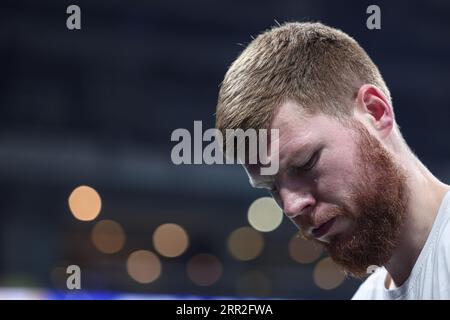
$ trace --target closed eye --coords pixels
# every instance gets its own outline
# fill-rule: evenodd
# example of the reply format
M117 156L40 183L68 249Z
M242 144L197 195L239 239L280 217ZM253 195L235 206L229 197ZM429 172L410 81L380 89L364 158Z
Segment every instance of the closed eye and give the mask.
M313 155L306 163L298 167L295 167L295 173L307 172L313 169L317 163L320 156L320 152L318 151L313 154Z

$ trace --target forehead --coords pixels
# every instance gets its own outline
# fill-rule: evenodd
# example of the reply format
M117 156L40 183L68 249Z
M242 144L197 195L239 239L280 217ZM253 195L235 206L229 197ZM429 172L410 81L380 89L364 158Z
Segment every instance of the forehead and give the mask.
M288 152L309 144L319 137L326 136L330 129L336 125L335 120L323 114L309 114L299 105L295 101L287 100L279 107L274 115L270 125L270 129L275 129L279 130L280 157L282 152Z

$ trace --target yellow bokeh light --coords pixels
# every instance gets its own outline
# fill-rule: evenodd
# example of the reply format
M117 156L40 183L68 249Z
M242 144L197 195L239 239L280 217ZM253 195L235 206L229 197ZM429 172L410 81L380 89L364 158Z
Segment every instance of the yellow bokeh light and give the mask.
M208 254L197 254L188 261L187 268L187 273L192 282L200 286L209 286L213 284L218 281L222 274L223 267L219 260L215 256Z
M247 273L242 276L238 279L236 288L237 295L241 296L254 297L262 297L270 295L270 282L268 278L261 272L256 270Z
M95 247L101 252L108 254L116 253L122 249L125 243L125 233L121 225L114 221L110 220L103 220L98 222L97 222L92 231L91 236L92 241Z
M168 223L160 226L156 229L153 235L153 242L156 250L162 255L166 257L176 257L180 255L185 252L188 246L189 242L188 236L185 230L180 226L176 224Z
M139 250L134 252L128 257L127 262L127 271L131 278L140 283L146 284L154 281L160 277L162 268L159 258L152 252L145 250Z
M321 288L326 290L330 290L335 288L339 286L343 282L345 278L344 274L333 261L329 256L319 261L315 267L313 274L314 280L317 286Z
M99 215L101 208L101 199L99 195L96 190L88 186L80 186L73 190L68 199L69 207L72 213L76 219L83 221L90 221L95 219Z
M230 253L235 259L246 261L251 260L259 256L262 251L264 245L264 241L263 236L259 232L255 230L250 227L241 227L232 232L228 238L227 245Z
M281 209L272 198L268 197L263 197L254 201L251 205L248 211L248 220L251 226L255 229L262 232L269 232L275 230L281 223L283 218L283 214Z
M300 263L305 263L305 264L313 262L321 256L322 252L322 248L317 244L312 241L309 241L302 238L296 233L291 239L289 243L289 253L292 259Z

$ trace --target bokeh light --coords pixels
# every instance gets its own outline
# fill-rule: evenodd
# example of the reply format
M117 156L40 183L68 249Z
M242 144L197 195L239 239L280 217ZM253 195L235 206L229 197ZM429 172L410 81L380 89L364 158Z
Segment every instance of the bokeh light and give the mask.
M153 241L155 248L162 256L169 257L176 257L180 255L185 252L189 244L189 240L187 232L180 226L176 224L168 223L160 226L156 229L153 235Z
M305 240L297 233L290 240L288 248L290 257L294 260L300 263L305 263L303 264L311 263L317 260L321 256L322 252L322 248L317 244L312 241Z
M283 218L283 214L281 209L272 198L268 197L263 197L254 201L249 208L248 213L248 220L251 226L255 229L262 232L269 232L275 230L281 223Z
M101 200L100 196L96 190L88 186L80 186L73 190L68 199L69 207L72 213L76 219L83 221L90 221L95 219L99 215L101 208Z
M91 236L92 241L94 245L100 252L108 254L116 253L122 249L125 243L125 233L121 225L115 221L109 220L102 220L97 222L92 231Z
M314 281L318 287L326 290L330 290L335 288L339 286L343 282L345 278L344 274L333 261L330 257L328 257L323 259L318 262L314 269L313 278L314 276Z
M241 296L252 297L262 297L270 295L270 281L267 276L258 270L254 270L247 273L242 276L238 279L236 287L236 291L237 295Z
M241 227L232 232L228 238L227 245L230 253L235 259L246 261L251 260L259 256L262 251L264 245L264 241L263 237L260 232L257 231L250 227Z
M221 263L215 256L208 254L201 253L194 256L188 261L187 268L187 272L188 276L196 285L203 286L209 286L213 284L218 281L222 274L223 267Z
M140 283L146 284L154 281L160 277L162 269L161 263L158 257L152 252L145 250L139 250L134 252L128 257L127 264L127 271L131 278Z

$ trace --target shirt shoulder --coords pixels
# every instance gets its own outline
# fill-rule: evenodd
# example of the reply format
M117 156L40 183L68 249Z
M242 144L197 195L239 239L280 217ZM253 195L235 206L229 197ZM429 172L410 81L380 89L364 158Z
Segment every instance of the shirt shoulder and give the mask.
M380 289L384 288L384 282L386 275L384 268L378 268L375 272L366 279L360 286L354 295L353 294L352 300L366 300L381 299L380 293Z
M443 214L441 221L439 221L440 225L439 231L437 235L435 252L437 253L437 261L432 261L440 266L441 272L445 272L450 279L450 205L449 201L447 201Z

